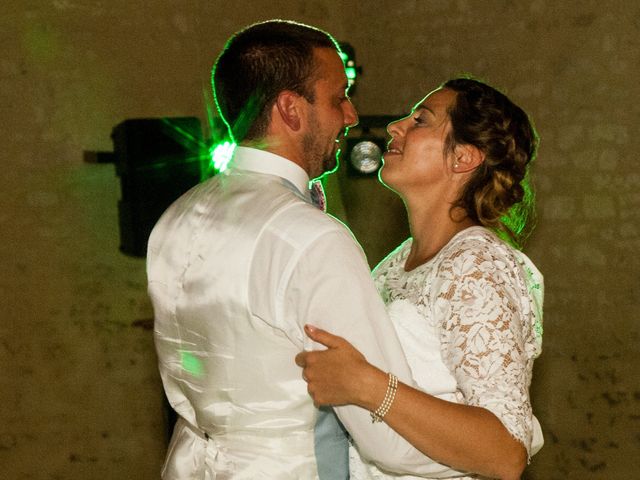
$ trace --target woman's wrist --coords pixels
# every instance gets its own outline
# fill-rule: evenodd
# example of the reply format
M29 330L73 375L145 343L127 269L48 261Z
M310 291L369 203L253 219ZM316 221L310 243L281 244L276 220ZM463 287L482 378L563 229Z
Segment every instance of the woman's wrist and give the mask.
M369 364L368 363L367 369L363 371L361 377L358 379L357 398L356 404L372 412L377 410L383 404L388 389L389 381L389 375L381 370Z
M382 422L384 418L391 408L394 402L398 387L398 380L396 376L392 373L388 373L388 380L387 389L383 400L379 407L375 410L371 412L371 418L373 423Z

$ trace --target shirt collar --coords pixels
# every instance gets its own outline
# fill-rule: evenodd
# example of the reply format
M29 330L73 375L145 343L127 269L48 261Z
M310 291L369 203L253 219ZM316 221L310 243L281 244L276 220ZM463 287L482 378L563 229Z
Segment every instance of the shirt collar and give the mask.
M309 187L309 177L305 170L294 162L283 157L270 152L249 147L237 146L235 150L233 159L230 163L230 168L234 168L264 174L274 175L283 178L291 183L302 193L306 195Z

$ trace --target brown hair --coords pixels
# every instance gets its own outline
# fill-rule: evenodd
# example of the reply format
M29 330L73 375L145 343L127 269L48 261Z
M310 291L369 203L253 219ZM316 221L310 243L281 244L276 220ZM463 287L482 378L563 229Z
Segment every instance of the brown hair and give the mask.
M315 72L313 48L331 48L339 50L337 43L329 34L313 27L291 21L279 20L271 20L252 25L238 32L230 38L215 64L212 71L212 82L215 101L219 112L236 142L246 139L258 139L264 136L268 125L270 108L280 92L290 90L303 96L310 102L314 101L313 81Z
M493 230L519 248L532 229L535 209L535 197L529 181L529 167L536 154L538 143L538 137L528 115L499 91L477 80L469 78L457 78L445 82L442 87L456 92L456 102L448 111L452 127L445 143L445 151L452 151L457 144L471 144L484 153L485 158L466 184L460 197L453 207L462 207L471 219Z

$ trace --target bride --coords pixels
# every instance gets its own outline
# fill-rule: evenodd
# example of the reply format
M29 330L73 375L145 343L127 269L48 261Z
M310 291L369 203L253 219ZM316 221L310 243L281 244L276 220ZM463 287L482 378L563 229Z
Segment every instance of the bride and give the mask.
M387 126L391 137L380 174L381 181L402 198L407 208L412 235L375 268L373 275L395 327L419 390L398 382L395 377L372 366L346 340L308 325L306 334L329 349L302 353L295 357L316 405L354 404L371 411L372 421L384 421L433 460L468 474L465 478L518 479L532 454L541 446L541 433L531 408L529 393L533 362L541 352L543 283L541 274L519 248L525 235L527 220L534 207L527 180L530 163L535 156L538 138L525 112L495 89L471 78L451 79L420 101L408 116ZM396 478L376 468L374 459L362 458L355 445L350 454L351 479Z

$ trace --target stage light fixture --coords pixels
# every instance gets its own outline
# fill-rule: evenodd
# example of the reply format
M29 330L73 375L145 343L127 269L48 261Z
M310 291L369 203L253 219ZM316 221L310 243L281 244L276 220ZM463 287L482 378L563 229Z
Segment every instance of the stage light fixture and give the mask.
M359 124L350 130L346 143L346 148L344 160L347 164L347 171L352 176L368 176L376 174L382 165L382 154L386 149L387 137L384 128L397 117L384 115L366 116L364 115L359 117Z
M339 42L340 50L340 55L343 61L345 68L345 73L347 77L348 85L350 90L350 94L354 94L355 85L357 76L362 72L362 68L356 65L356 59L355 50L349 43L343 42Z
M384 140L378 137L362 137L354 139L348 139L347 143L348 159L349 165L357 174L364 175L368 175L376 173L382 165L382 154L384 147Z
M236 144L230 141L223 141L213 145L210 149L211 165L215 172L219 173L226 170L236 148Z
M208 154L203 166L203 180L211 177L226 170L232 158L237 144L231 140L226 124L220 117L210 117L208 126L209 128L209 135L206 144L208 145L207 150Z

